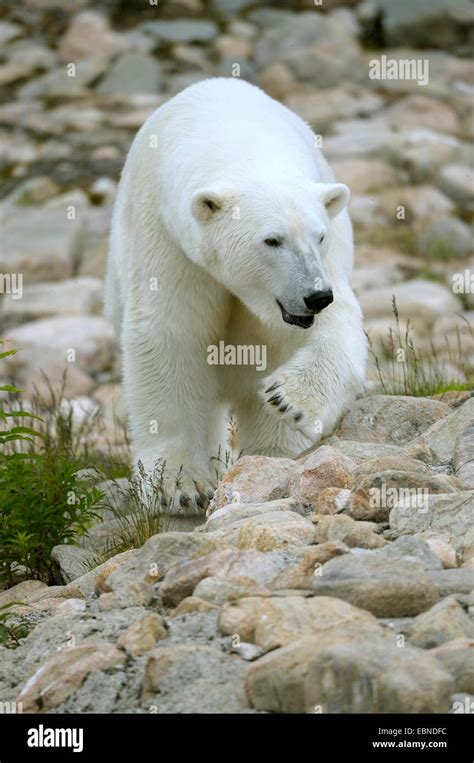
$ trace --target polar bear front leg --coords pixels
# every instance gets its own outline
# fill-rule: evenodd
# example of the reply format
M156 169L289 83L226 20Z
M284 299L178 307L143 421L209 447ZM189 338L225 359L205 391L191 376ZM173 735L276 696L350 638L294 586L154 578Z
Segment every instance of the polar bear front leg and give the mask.
M367 344L362 325L361 311L354 297L349 296L348 300L335 302L316 318L308 344L297 352L290 362L279 368L263 381L261 388L261 395L276 417L284 421L291 428L302 433L314 443L331 433L342 414L364 385L367 351Z
M141 462L147 474L151 475L160 464L164 465L162 503L170 513L199 514L206 506L216 487L212 461L212 433L218 429L216 418L220 416L217 382L213 368L207 364L205 353L200 353L193 343L177 342L171 353L166 337L162 337L149 326L143 332L135 326L133 331L125 332L123 338L124 390L128 408L132 442L132 450L135 467Z

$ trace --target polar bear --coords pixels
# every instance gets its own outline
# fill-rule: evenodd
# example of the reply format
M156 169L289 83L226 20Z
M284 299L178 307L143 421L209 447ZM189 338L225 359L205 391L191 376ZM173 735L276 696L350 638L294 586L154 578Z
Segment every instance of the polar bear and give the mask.
M366 342L359 305L350 286L353 255L352 229L347 210L348 188L335 180L310 127L291 111L254 86L236 78L213 78L192 85L157 109L139 130L125 163L114 208L105 295L106 315L114 325L121 344L125 401L128 407L134 460L150 472L158 462L166 461L165 497L173 496L170 512L201 512L216 486L215 457L226 448L226 427L229 411L238 424L238 449L243 453L294 457L330 432L365 380ZM210 349L222 345L226 347L264 347L267 369L246 365L213 364L209 360Z

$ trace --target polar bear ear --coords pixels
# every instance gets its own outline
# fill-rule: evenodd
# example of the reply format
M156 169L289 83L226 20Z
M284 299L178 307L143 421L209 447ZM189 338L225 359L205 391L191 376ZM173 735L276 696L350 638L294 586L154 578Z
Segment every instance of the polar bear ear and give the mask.
M331 219L347 206L350 196L349 188L344 184L340 183L326 184L320 184L316 184L322 201Z
M207 189L201 189L194 194L191 201L191 209L192 213L197 220L201 222L207 222L220 211L221 211L224 205L224 197L214 189L209 188Z

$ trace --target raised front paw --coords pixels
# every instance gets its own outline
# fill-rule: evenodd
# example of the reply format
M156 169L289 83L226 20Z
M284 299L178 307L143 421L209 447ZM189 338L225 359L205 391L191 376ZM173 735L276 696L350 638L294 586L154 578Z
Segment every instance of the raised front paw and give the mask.
M266 403L276 415L295 431L300 432L313 441L318 440L322 432L322 424L312 404L311 395L301 386L301 382L291 373L284 373L265 380L261 394Z

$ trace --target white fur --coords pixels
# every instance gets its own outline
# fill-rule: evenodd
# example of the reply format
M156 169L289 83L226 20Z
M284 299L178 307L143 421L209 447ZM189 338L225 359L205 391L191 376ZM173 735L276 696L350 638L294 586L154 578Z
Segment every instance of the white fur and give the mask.
M255 87L240 80L218 78L191 86L159 108L144 124L131 147L122 176L114 212L106 288L106 314L114 324L122 346L125 396L130 416L134 458L150 470L158 459L166 459L170 494L175 473L184 465L181 492L195 509L196 489L204 494L215 486L215 468L210 460L225 443L226 410L230 408L239 425L239 446L244 452L293 457L320 438L315 426L319 420L327 435L363 383L367 351L360 309L350 286L353 252L351 223L345 207L349 195L345 186L337 185L309 127L300 118ZM226 344L266 345L268 368L264 373L248 366L212 366L207 363L207 348L224 340ZM296 314L315 277L333 289L334 302L316 316L312 328L305 329L284 323L276 298ZM282 414L263 391L274 384L288 409ZM263 243L263 239L282 234L283 244L276 249ZM156 420L159 433L149 432ZM296 423L295 412L303 414Z

